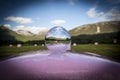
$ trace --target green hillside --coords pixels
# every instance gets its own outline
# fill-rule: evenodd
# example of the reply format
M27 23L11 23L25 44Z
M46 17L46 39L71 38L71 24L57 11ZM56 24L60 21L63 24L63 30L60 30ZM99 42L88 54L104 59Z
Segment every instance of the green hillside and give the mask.
M120 33L120 21L109 21L105 22L100 22L91 24L87 24L85 25L79 26L71 30L70 31L70 32L72 36L72 42L81 43L92 43L96 42L105 43L113 43L113 41L114 39L118 41L119 43L120 41L119 37ZM3 43L8 43L9 45L10 41L12 43L24 42L22 43L32 43L32 44L37 42L38 43L44 42L43 39L44 41L45 34L40 35L36 35L28 36L18 34L14 31L13 31L8 28L4 26L0 26L0 37L1 35L0 41L1 45Z
M77 36L83 34L95 34L108 33L120 31L120 21L108 21L104 22L99 22L91 24L87 24L85 25L79 26L71 30L70 31L71 35L73 36ZM99 27L99 32L97 28Z
M23 36L16 33L8 28L4 27L5 26L0 26L0 36L1 36L0 40L2 41L7 40L11 40L9 41L14 40L18 40L24 38Z
M31 36L25 36L18 34L15 32L6 27L2 26L0 26L0 33L1 39L0 37L0 42L5 41L22 41L23 42L35 40L43 40L44 38L44 36L37 35Z

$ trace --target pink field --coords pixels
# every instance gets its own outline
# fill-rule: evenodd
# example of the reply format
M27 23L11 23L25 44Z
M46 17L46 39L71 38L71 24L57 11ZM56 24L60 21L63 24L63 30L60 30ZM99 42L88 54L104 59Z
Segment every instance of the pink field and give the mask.
M0 62L0 80L120 80L120 63L115 62L105 59L93 56L88 55L78 54L70 52L68 52L64 54L58 56L56 55L51 55L49 51L35 51L33 52L29 52L29 54L16 57L5 60Z

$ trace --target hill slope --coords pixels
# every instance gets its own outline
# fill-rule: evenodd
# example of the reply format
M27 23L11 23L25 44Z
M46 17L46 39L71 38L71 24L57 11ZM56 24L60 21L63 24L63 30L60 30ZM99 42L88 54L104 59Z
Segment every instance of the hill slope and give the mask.
M18 34L26 36L33 36L34 34L29 31L25 30L16 30L15 32Z
M25 35L21 35L17 33L16 32L11 30L8 28L4 26L0 26L0 33L1 39L0 37L0 42L9 41L15 41L13 42L18 41L23 41L23 42L35 40L43 40L44 38L44 36L36 35L27 36Z
M118 40L116 41L120 43L120 37L119 39L120 31L120 21L110 21L108 22L100 22L92 24L88 24L80 26L77 27L71 30L70 31L70 32L72 36L72 40L73 42L82 43L92 43L96 42L107 43L113 43L114 38L116 40ZM0 39L0 43L1 43L5 42L4 43L12 41L13 42L21 41L24 42L38 42L36 41L40 42L40 40L44 40L45 35L47 31L47 30L41 32L40 30L39 34L35 35L31 35L31 32L30 34L31 36L22 35L18 34L14 31L13 31L8 28L4 26L0 26L0 34L1 38ZM28 31L27 33L29 33Z
M77 27L71 30L70 31L71 35L73 36L77 36L83 34L96 34L107 33L116 32L120 31L120 21L107 21L105 22L99 22L92 24L88 24L80 26Z
M8 41L15 40L19 40L19 38L23 38L23 36L18 34L15 32L6 27L2 26L0 26L0 37L1 35L0 41Z

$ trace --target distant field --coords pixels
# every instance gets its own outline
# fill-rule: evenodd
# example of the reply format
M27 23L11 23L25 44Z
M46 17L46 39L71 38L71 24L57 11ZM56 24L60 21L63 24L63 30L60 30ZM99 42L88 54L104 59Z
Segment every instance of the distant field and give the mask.
M106 44L95 45L91 44L83 44L85 45L81 44L83 45L72 46L72 50L76 52L91 52L102 55L115 60L119 62L120 62L120 45ZM38 50L46 50L46 47L44 46L35 46L37 47L33 46L22 46L21 48L17 48L16 46L11 47L7 46L1 46L0 49L0 59L3 59L14 55L19 54L23 52L31 51Z

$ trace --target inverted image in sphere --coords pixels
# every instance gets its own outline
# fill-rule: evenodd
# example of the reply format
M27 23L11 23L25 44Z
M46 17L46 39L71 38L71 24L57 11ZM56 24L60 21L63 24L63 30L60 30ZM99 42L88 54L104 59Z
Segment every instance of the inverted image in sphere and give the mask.
M54 27L48 31L45 37L45 40L46 46L49 50L53 52L62 53L66 51L70 46L71 42L71 36L67 30L62 27L58 26Z

